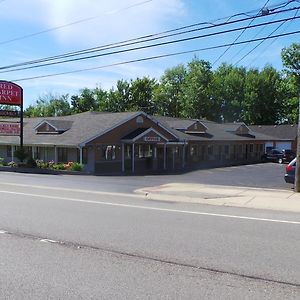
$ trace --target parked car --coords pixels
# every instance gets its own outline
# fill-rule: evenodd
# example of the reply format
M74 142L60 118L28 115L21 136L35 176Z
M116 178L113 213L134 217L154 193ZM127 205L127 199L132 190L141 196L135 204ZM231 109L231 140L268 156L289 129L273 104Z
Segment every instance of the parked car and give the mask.
M262 160L265 161L269 161L281 163L288 163L293 160L296 156L295 152L289 149L281 150L276 149L272 149L262 156Z
M286 167L286 171L284 177L285 181L288 183L294 184L295 180L296 163L296 158L294 158Z

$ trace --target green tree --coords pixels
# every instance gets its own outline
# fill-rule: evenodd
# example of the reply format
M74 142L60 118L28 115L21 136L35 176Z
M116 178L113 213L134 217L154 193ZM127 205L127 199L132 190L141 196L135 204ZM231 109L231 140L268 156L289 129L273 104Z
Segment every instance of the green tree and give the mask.
M57 116L62 116L71 114L71 110L69 100L69 96L68 94L62 95L54 95L50 93L44 96L39 98L34 105L30 105L24 112L24 116L31 117L36 117Z
M246 69L241 67L239 68L234 67L231 65L222 64L213 74L213 87L212 91L213 97L220 108L220 119L225 122L241 121L241 116L243 111L244 105L244 97L245 85Z
M132 110L140 110L151 115L155 114L156 113L156 109L155 104L153 98L154 90L157 88L158 84L156 80L155 79L151 79L148 77L144 77L142 78L138 78L134 80L131 80L130 89L130 94L132 107Z
M79 113L89 111L96 111L98 107L95 95L93 90L86 88L85 88L80 91L80 95L75 95L71 96L71 101L72 111L75 113Z
M248 124L262 124L269 125L281 123L284 111L283 92L282 86L283 84L282 79L279 72L272 67L267 66L260 72L255 69L248 71L246 76L245 91L245 107L242 113L242 120Z
M210 63L206 61L195 58L188 65L182 92L183 92L184 104L182 112L183 116L193 118L205 118L211 120L218 120L220 115L220 109L212 97L211 90L212 86L213 74Z
M128 81L124 80L118 80L116 86L116 88L111 88L108 94L108 99L106 105L106 110L112 112L120 112L127 111L131 110L132 106L130 94L130 84Z
M183 105L183 92L182 92L184 80L185 80L186 72L184 65L181 64L173 68L167 69L161 77L159 86L155 89L154 94L154 99L157 114L166 116L177 117L181 116Z

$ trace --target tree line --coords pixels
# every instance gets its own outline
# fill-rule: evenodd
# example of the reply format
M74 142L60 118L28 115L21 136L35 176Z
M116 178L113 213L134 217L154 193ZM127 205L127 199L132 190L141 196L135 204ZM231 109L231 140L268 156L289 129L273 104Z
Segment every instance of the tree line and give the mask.
M185 65L181 64L166 70L159 80L153 78L145 77L128 80L118 80L115 86L108 90L97 87L93 89L84 88L76 95L55 95L49 94L38 99L35 104L28 107L24 113L26 117L49 116L60 116L89 111L110 112L143 111L151 115L160 115L173 117L205 119L218 122L244 122L248 124L269 124L298 123L298 101L297 78L294 74L278 70L268 65L261 70L222 64L214 71L208 61L195 58ZM298 60L300 44L293 44L297 51L292 54L292 58ZM286 63L284 54L289 53L285 48L282 53L283 62Z

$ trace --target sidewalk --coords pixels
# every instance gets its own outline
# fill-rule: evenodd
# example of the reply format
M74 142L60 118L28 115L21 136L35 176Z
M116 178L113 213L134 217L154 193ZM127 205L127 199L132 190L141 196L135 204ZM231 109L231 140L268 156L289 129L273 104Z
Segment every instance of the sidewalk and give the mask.
M296 212L300 212L300 193L296 193L291 190L280 190L245 187L235 187L215 185L192 184L178 183L172 183L151 187L147 187L134 191L140 194L144 194L147 199L156 200L161 200L173 202L177 202L194 203L215 205L240 207L262 209L266 209Z

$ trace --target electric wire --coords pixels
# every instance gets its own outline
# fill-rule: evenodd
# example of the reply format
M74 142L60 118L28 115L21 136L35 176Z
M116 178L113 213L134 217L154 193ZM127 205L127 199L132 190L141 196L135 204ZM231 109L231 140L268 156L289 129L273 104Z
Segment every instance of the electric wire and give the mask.
M246 67L249 68L257 59L263 55L268 48L277 41L278 37L275 38L273 38L269 44L270 45L268 45L261 51L259 53L255 58L251 60L249 64L248 63ZM291 21L287 23L285 27L282 31L283 31L287 30L290 26L292 22L293 21ZM296 17L299 11L298 9L295 13L294 17Z
M22 67L11 69L8 67L0 67L0 73L14 72L17 71L55 65L64 63L77 61L89 59L106 56L124 53L140 50L168 45L176 43L189 41L197 39L209 37L237 31L242 30L247 27L240 27L217 32L201 35L180 39L174 40L153 44L125 49L121 50L103 53L87 56L76 58L69 59L53 62L38 64L31 66ZM266 22L249 26L246 28L254 28L262 26L274 24L280 22L287 21L292 19L296 19L300 18L300 16L296 17L293 17L271 21Z
M30 77L21 78L12 80L14 82L26 81L30 80L39 79L57 76L88 71L112 67L139 62L152 60L164 58L180 55L192 53L216 49L220 48L227 47L231 44L224 44L222 45L213 46L197 49L191 50L172 53L142 58L126 61L109 64L96 67L81 69L71 71L42 75ZM276 38L293 35L296 34L300 34L300 30L296 31L290 32L274 35L275 36L270 36L258 38L252 40L248 40L237 42L232 46L240 45L251 42L256 42Z
M233 43L237 42L244 33L255 20L258 17L259 13L249 22L249 23L247 28L243 29L243 31L237 36L233 42ZM217 58L212 64L213 67L231 48L231 46L230 46L226 48ZM263 8L259 11L262 11L266 6L270 0L267 0L264 5Z
M151 35L140 37L135 39L127 40L120 42L99 46L77 51L75 51L59 55L53 56L21 63L0 67L0 70L12 68L25 65L29 65L54 60L86 54L122 47L133 45L140 43L143 43L156 40L170 37L180 35L217 27L222 26L233 24L254 18L254 16L249 17L233 21L220 23L207 26L203 27L175 33L171 34L161 35L167 32ZM269 14L277 14L297 9L300 7L294 7L285 10L279 11L274 11ZM181 30L182 28L186 28L190 26L195 26L195 24L186 26L172 30L168 31L168 32ZM203 25L208 23L206 22L202 23L197 23ZM263 17L262 15L258 17Z
M265 40L260 41L255 47L254 47L249 51L241 58L233 65L236 66L250 54L262 44ZM270 36L282 27L287 21L288 20L285 20L275 28L269 35ZM297 18L297 14L298 10L297 10L294 16L290 21L291 23L291 21L296 19Z
M82 19L59 26L53 27L37 32L25 35L8 40L0 42L0 45L2 45L29 38L44 34L68 27L82 23L90 21L97 19L102 16L99 15L95 16ZM145 4L149 2L151 2L154 0L147 0L145 1L136 3L126 7L114 11L113 13L118 13L129 9L135 7ZM108 13L104 13L104 14L108 14L109 12ZM4 1L6 0L2 0L2 2Z

